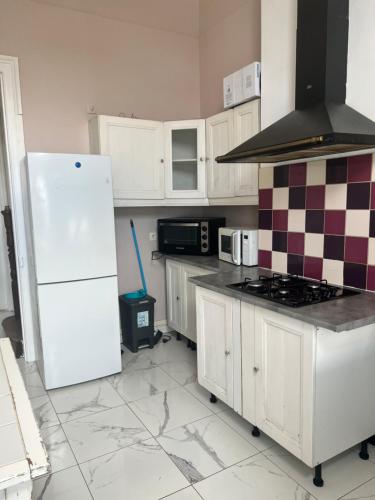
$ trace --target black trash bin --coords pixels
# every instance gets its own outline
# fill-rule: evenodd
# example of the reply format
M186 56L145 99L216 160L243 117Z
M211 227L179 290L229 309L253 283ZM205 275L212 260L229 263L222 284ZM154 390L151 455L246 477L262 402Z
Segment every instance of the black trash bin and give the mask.
M154 306L156 299L148 295L141 298L131 299L121 295L119 297L121 326L123 343L128 349L135 353L142 347L147 346L152 349L154 345Z

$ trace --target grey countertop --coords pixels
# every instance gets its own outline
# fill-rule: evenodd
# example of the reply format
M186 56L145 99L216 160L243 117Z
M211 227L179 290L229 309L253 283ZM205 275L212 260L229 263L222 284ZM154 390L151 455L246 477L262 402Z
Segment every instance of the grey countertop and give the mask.
M272 272L262 268L254 267L237 266L221 261L216 257L188 256L169 255L165 257L181 262L213 271L213 274L190 278L191 282L197 285L273 311L278 312L314 325L338 332L350 330L375 323L375 294L368 292L331 301L299 308L293 308L272 302L256 296L247 294L227 287L228 284L236 283L242 281L247 277L257 279L260 274L272 276Z

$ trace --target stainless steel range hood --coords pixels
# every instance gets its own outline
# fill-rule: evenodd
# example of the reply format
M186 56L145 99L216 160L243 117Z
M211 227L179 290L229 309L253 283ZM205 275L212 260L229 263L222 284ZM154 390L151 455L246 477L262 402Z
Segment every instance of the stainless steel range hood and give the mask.
M349 18L349 0L298 0L296 72L295 110L225 155L216 158L217 163L278 163L332 155L343 154L375 148L375 123L345 104L346 91Z

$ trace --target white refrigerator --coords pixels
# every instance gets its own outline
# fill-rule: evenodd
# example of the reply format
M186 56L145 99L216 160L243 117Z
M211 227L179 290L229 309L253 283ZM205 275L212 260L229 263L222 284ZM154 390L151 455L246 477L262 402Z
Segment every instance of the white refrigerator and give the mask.
M40 333L38 362L46 389L57 388L107 376L121 371L121 355L114 217L110 158L105 156L35 153L28 153L27 166L30 210Z

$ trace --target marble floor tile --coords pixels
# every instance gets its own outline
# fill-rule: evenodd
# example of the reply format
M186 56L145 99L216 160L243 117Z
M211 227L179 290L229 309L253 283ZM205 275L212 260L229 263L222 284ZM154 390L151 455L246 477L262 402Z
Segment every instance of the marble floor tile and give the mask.
M63 427L70 444L79 463L86 461L117 450L144 440L151 438L150 434L129 408L125 405L119 407L107 410L101 412L64 423Z
M228 409L229 408L226 404L219 400L214 404L210 402L210 393L203 387L197 382L193 382L184 386L186 390L194 396L214 413L218 413Z
M194 483L249 457L259 453L259 451L237 433L216 415L211 416L168 432L158 437L158 441L190 483Z
M69 468L77 464L76 460L61 425L57 425L49 428L42 429L41 434L44 444L45 444L51 466L51 471L52 473Z
M375 500L375 478L357 488L346 495L342 497L342 500Z
M244 419L238 414L233 410L227 407L225 411L218 413L218 416L223 420L229 425L244 438L249 441L252 445L260 451L263 451L270 448L276 444L272 439L262 432L259 437L254 437L252 434L253 425Z
M125 347L124 346L124 351L122 355L122 362L123 372L131 372L137 370L142 370L151 368L155 365L151 359L148 355L149 349L141 349L138 353L134 353Z
M125 448L113 453L92 460L81 465L82 471L93 496L94 500L118 500L122 499L137 500L157 500L188 486L188 482L154 439L150 439L141 443Z
M204 500L226 500L230 499L237 500L313 500L312 496L265 457L261 455L253 457L220 472L193 486Z
M159 365L163 370L180 384L184 386L188 384L194 383L197 379L197 366L195 362L193 362L182 360L174 360Z
M60 423L55 411L48 396L49 395L45 395L34 398L30 400L31 404L39 429L44 429L53 426L57 425Z
M34 398L39 396L46 395L46 392L36 364L35 362L28 363L22 358L17 360L25 385L27 391L30 399Z
M151 368L142 370L137 370L129 372L123 372L120 374L112 376L108 380L112 386L126 402L130 402L150 396L178 386L178 383L160 368L155 366Z
M130 408L133 410L153 436L157 436L171 429L182 426L208 416L213 413L189 393L180 387L159 394L148 397L129 404Z
M50 397L57 414L62 423L98 412L104 410L118 406L123 405L123 400L106 379L100 379L81 384L48 391Z
M324 481L324 488L315 487L312 482L313 474L313 470L308 467L280 446L276 445L262 453L266 456L281 469L320 500L336 500L375 476L375 464L370 461L363 461L358 456L358 447L351 449L324 463L322 469L322 473Z
M32 500L93 500L82 475L78 467L77 466L34 480L33 483Z
M178 342L174 336L173 336L171 340L165 344L161 342L151 350L147 353L153 363L158 364L158 365L164 363L171 361L182 360L194 363L197 358L197 352L187 348L186 345L186 341L182 340Z
M162 500L202 500L202 498L193 487L188 487L173 494L163 498Z

